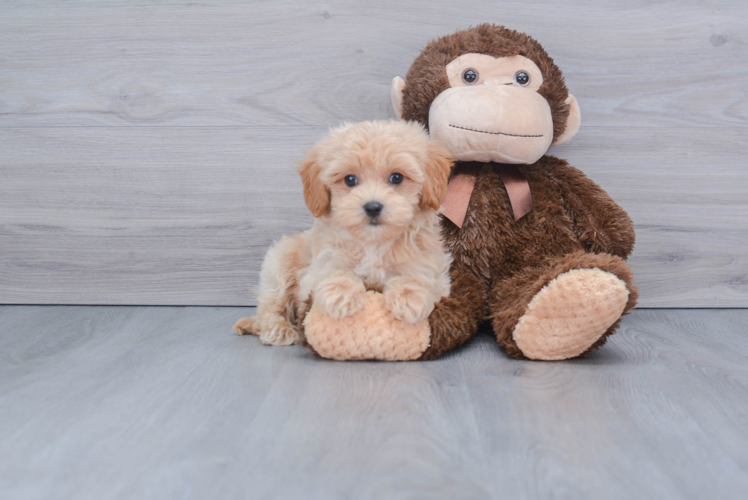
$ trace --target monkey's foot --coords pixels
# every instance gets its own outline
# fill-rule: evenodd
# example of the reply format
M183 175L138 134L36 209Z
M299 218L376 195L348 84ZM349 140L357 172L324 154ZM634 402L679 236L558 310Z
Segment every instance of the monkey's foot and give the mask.
M428 320L422 320L412 325L395 319L385 304L384 296L380 293L370 291L366 293L364 307L353 315L335 319L323 313L314 305L304 321L304 332L309 346L322 357L337 360L379 360L396 361L413 360L419 358L429 345L430 331Z
M517 346L527 358L539 360L561 360L578 356L591 347L621 316L627 303L629 291L625 283L614 274L595 268L589 269L575 269L562 274L551 281L534 296L528 306L525 314L520 318L513 332L513 338Z

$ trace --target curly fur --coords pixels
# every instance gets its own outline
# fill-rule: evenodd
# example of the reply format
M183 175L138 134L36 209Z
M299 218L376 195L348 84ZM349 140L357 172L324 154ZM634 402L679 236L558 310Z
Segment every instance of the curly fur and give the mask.
M259 335L263 342L275 345L293 344L302 341L304 317L312 305L323 314L338 319L354 315L364 307L367 288L382 290L384 303L394 317L409 324L421 322L427 318L437 301L449 294L450 285L448 272L452 258L443 249L437 212L445 192L452 161L450 156L437 144L429 139L422 126L414 122L379 121L345 125L332 131L329 137L312 148L300 165L306 203L316 218L312 229L291 238L285 236L268 251L261 271L259 302L256 318L243 318L234 326L239 332ZM377 201L383 208L378 216L366 214L365 205ZM402 174L403 180L398 185L389 181L392 173ZM357 184L350 186L344 181L348 176L355 176Z

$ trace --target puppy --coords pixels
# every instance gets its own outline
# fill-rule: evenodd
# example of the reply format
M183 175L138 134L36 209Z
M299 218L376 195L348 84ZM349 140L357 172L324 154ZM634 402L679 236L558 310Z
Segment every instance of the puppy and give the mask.
M258 335L264 344L287 345L301 342L303 319L313 303L322 312L334 318L342 318L356 313L363 307L367 289L383 292L386 306L396 319L413 324L427 318L438 301L450 292L449 269L452 256L444 250L441 238L438 211L446 191L452 160L446 151L430 139L420 124L398 121L377 121L342 125L309 150L298 170L303 181L305 202L316 219L310 230L292 237L284 237L269 249L261 269L259 301L256 317L240 319L234 327L241 334L249 333Z

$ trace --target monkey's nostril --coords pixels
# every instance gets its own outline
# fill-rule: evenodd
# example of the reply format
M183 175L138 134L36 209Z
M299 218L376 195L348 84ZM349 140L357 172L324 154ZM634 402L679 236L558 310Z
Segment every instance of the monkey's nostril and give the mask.
M363 207L366 214L370 217L375 217L379 216L383 208L382 204L378 202L367 202Z

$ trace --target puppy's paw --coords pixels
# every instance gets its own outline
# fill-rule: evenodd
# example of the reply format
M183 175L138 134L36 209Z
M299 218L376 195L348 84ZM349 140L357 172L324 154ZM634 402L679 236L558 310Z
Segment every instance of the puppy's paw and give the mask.
M256 319L255 317L245 317L240 319L239 319L233 327L234 330L236 330L238 335L245 335L249 334L254 335L259 335L259 330Z
M361 280L346 274L336 274L331 277L319 283L314 293L314 303L320 311L334 318L338 319L350 316L361 310L365 301L365 286Z
M410 324L414 324L426 319L430 314L434 308L434 303L431 292L422 285L411 280L403 279L393 279L387 285L384 291L384 296L385 304L392 313L395 318Z
M259 334L260 341L265 344L277 346L286 345L292 345L300 342L301 336L295 327L283 318L279 317L276 319L265 323Z
M249 334L258 336L262 343L270 345L292 345L300 342L301 336L295 327L281 316L269 315L259 317L241 318L233 327L239 335L245 335Z

